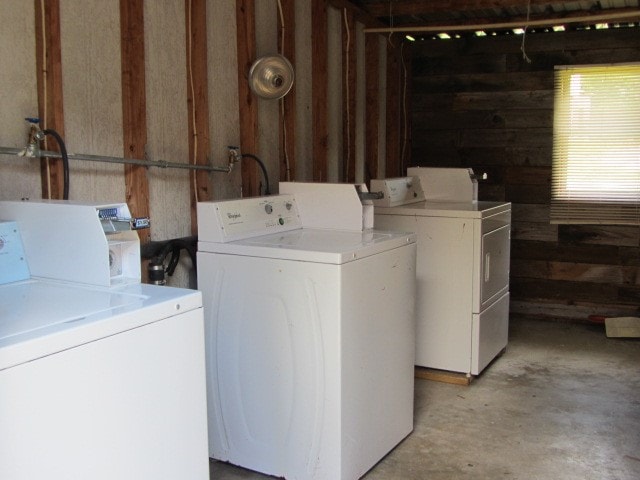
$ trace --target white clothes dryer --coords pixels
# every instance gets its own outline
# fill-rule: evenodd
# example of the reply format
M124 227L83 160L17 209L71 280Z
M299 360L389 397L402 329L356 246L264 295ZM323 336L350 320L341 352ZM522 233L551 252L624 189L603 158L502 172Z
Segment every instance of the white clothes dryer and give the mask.
M375 227L379 229L414 231L417 235L416 365L431 368L477 375L507 346L509 317L509 281L511 204L503 202L477 201L477 184L471 169L409 168L410 177L371 181L371 189L383 191L385 198L375 202Z
M359 227L352 231L304 228L295 194L198 204L199 227L198 282L204 298L207 356L210 457L286 479L354 480L360 477L413 430L415 239L414 234L378 232ZM362 207L351 184L338 187L351 189L358 209Z

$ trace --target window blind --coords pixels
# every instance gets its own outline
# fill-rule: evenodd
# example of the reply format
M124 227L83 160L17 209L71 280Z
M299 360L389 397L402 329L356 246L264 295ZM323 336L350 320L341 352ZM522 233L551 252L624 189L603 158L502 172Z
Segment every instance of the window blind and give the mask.
M554 85L555 92L551 213L551 223L630 225L640 225L640 63L629 64L584 66L556 66Z

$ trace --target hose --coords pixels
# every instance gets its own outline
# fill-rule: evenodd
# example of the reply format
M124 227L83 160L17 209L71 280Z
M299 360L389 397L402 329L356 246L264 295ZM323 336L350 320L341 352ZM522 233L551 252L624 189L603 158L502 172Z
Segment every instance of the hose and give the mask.
M252 154L248 154L244 153L240 156L243 158L250 158L256 161L259 165L262 170L265 182L265 195L271 195L268 176L266 168L263 162L256 156Z
M172 276L179 262L181 251L186 250L191 260L192 266L195 272L197 267L196 252L197 236L192 236L163 241L151 242L141 246L141 258L151 260L148 266L149 274L149 280L153 283L161 285L165 285L164 274ZM164 262L170 254L169 262L165 270L164 266Z
M59 134L55 130L51 129L47 129L43 130L43 134L50 135L55 138L55 139L58 144L62 158L63 164L63 199L68 201L69 197L69 161L67 152L65 144L63 140Z

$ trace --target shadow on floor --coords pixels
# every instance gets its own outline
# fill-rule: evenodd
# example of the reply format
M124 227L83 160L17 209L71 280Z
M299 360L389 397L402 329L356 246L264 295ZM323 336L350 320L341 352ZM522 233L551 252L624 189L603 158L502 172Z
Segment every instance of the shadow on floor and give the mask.
M365 480L538 479L586 480L635 480L640 478L640 341L633 339L607 339L602 326L547 322L517 318L511 321L509 345L506 351L467 387L416 379L414 432L365 475ZM265 479L270 477L212 460L210 469L212 480Z

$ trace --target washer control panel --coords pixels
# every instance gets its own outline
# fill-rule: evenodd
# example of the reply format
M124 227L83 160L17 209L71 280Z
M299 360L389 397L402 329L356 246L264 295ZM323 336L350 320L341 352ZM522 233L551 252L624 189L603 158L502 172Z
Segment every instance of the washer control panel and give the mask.
M19 231L16 222L4 222L0 221L0 285L27 279L31 276L30 275Z
M278 196L258 197L217 202L203 202L198 204L199 241L226 242L254 237L276 232L294 230L302 227L297 205L293 195L276 195Z

